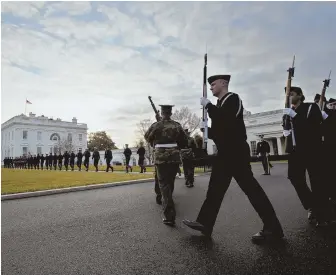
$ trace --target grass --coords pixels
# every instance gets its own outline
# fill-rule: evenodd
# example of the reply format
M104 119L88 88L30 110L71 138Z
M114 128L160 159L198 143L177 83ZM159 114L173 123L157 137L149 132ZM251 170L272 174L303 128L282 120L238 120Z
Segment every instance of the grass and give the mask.
M106 173L96 173L81 171L83 172L74 172L37 170L1 169L1 195L8 194L27 192L44 190L87 185L103 183L109 183L132 180L140 179L153 178L153 174L142 174Z

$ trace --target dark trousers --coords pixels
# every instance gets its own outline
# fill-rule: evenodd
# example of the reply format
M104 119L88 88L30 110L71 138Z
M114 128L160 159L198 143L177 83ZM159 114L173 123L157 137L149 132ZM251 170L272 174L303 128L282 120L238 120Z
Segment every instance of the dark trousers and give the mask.
M222 201L233 177L237 182L242 191L246 194L252 205L260 217L264 224L264 230L270 230L276 233L282 234L282 228L272 205L264 191L253 175L250 164L250 158L249 151L243 150L246 152L233 154L232 157L228 156L221 157L220 155L216 156L213 166L207 193L206 198L204 202L197 218L197 222L198 222L205 226L206 230L211 234L216 220Z
M289 155L288 164L288 178L291 182L296 191L299 198L302 204L305 209L313 209L316 215L317 219L322 221L326 219L329 215L328 194L327 195L328 190L326 182L323 179L323 172L321 164L321 154L318 152L310 152L312 151L306 153L294 152ZM309 178L310 180L311 190L310 190L306 181L306 171L308 171Z
M41 165L41 170L43 170L43 162L41 162L40 167Z
M68 171L69 161L67 160L68 161L64 161L64 165L66 169L66 171Z
M160 198L162 197L161 194L159 183L157 175L157 170L155 166L154 176L155 178L155 185L154 190L156 194L156 196Z
M139 156L139 160L138 163L141 169L140 173L143 173L145 169L144 162L144 156Z
M162 202L163 212L165 219L170 220L175 220L176 214L176 212L174 203L172 195L173 194L175 178L177 172L178 164L158 164L160 165L156 165L158 181L159 183L160 190L162 197Z
M185 182L186 185L195 183L194 182L194 167L191 161L187 160L183 160L183 168L184 172Z
M60 170L62 170L62 162L58 162L59 171Z
M80 172L81 170L82 160L78 160L77 163L77 165L79 169Z
M269 159L267 155L266 154L262 154L261 157L261 159L263 167L265 174L269 174L270 172L270 168Z
M177 172L179 175L180 177L181 175L181 170L179 165L177 171Z
M53 163L54 169L55 171L57 167L57 162L56 161Z
M89 159L84 159L84 165L86 169L87 172L89 168Z
M126 157L126 172L128 172L128 169L131 168L131 171L132 169L129 164L130 160L130 157Z
M74 159L70 159L70 165L72 172L74 169Z
M94 165L96 169L96 172L98 172L98 165L99 159L94 159Z
M106 160L106 164L107 168L106 166L106 172L109 172L110 167L112 172L113 172L113 168L110 163L111 163L111 160L113 159L107 158Z

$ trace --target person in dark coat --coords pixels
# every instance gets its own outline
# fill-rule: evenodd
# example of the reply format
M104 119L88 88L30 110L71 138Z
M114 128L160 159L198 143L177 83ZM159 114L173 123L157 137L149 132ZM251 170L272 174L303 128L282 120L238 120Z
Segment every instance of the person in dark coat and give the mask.
M73 151L72 151L70 155L70 163L71 171L74 171L74 165L76 156Z
M76 156L77 158L77 166L79 170L80 171L81 171L81 167L82 163L83 153L80 151L79 151Z
M142 173L146 172L146 169L144 165L145 155L146 151L143 145L143 142L140 142L140 146L137 151L137 153L139 156L138 165L139 165L141 169L140 173Z
M262 163L264 170L264 174L262 175L270 175L270 165L269 161L270 147L268 142L264 140L264 135L260 135L261 141L257 143L257 152L255 153L261 157Z
M323 227L328 225L330 216L331 209L329 208L325 185L323 181L322 172L323 164L321 163L322 151L322 138L321 125L323 118L320 110L317 104L313 103L304 103L305 98L300 87L291 87L290 98L291 98L292 108L288 108L284 109L284 115L283 120L292 119L293 129L288 130L284 128L284 135L292 145L288 160L288 177L296 191L299 198L303 206L308 212L308 220L313 223L318 227ZM306 181L306 170L310 179L311 191ZM294 138L295 143L292 142Z
M125 144L125 148L126 147L124 151L124 154L126 162L126 173L130 172L129 171L129 169L128 171L129 167L132 173L132 168L129 164L132 153L132 151L128 148L128 144Z
M41 170L43 170L43 169L45 158L43 154L40 156L40 162Z
M284 235L281 225L277 217L274 209L266 194L256 179L254 178L250 163L250 149L247 140L246 130L243 117L243 105L239 95L228 91L228 87L230 79L230 75L217 75L207 78L213 95L218 98L216 106L214 105L206 98L201 98L200 103L206 109L211 120L212 124L208 129L209 138L213 140L219 153L214 157L212 170L206 198L197 217L196 221L184 220L183 223L192 229L200 231L207 236L211 236L222 201L233 177L246 195L254 208L259 215L264 224L263 230L252 236L252 241L259 242L271 239L282 239Z
M110 148L108 148L105 152L104 159L105 157L106 163L106 172L109 172L110 167L112 172L113 172L113 167L111 166L111 162L113 158L112 152Z
M91 155L91 154L87 148L84 153L84 165L86 169L87 173L89 169L89 159Z

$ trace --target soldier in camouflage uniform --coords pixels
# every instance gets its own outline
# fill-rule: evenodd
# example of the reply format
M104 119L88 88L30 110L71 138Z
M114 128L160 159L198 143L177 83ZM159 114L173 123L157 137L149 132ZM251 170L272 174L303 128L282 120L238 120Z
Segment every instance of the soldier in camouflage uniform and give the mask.
M179 123L171 120L172 110L172 105L160 105L161 107L162 120L159 121L152 124L145 134L145 138L155 149L154 155L155 157L155 163L159 185L162 196L163 212L164 216L163 223L167 225L174 225L176 214L174 203L172 196L172 192L178 167L181 162L180 155L180 148L185 148L188 143L188 137Z
M190 137L190 133L187 128L185 131L188 136L188 144L187 148L181 150L181 156L183 164L184 175L185 179L185 185L188 187L193 187L194 185L194 166L192 162L195 156L194 153L196 149L196 144L194 138Z

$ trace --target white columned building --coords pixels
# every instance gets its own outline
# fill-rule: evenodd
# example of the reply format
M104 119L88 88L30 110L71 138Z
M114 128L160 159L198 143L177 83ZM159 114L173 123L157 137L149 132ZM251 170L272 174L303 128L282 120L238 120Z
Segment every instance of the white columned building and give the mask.
M59 118L55 119L44 116L43 115L38 117L32 113L27 116L23 114L14 117L1 124L1 134L2 138L1 143L2 162L5 157L18 157L24 155L47 154L57 152L61 142L71 144L71 148L76 152L80 150L83 152L87 147L87 124L83 123L78 123L76 118L73 118L71 122L63 121Z
M247 141L250 147L252 157L256 155L256 146L260 139L259 135L264 135L264 139L269 143L271 152L269 153L272 155L285 155L285 140L283 136L282 119L282 109L278 110L271 111L252 114L249 112L244 110L244 120L246 128L247 136ZM216 152L216 147L213 141L209 139L208 144L208 154L212 154Z

